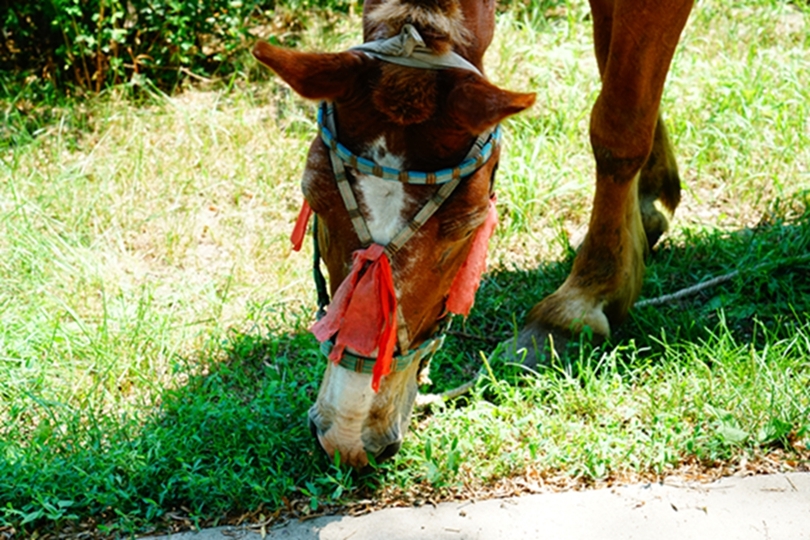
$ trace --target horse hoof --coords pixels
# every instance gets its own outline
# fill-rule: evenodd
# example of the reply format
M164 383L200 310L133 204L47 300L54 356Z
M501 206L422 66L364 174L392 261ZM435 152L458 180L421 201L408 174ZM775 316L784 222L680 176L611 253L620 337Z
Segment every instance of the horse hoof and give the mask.
M540 325L531 325L523 328L516 337L502 342L497 346L496 350L504 361L520 364L529 369L533 370L542 365L550 365L553 359L562 357L567 347L570 337L560 331Z

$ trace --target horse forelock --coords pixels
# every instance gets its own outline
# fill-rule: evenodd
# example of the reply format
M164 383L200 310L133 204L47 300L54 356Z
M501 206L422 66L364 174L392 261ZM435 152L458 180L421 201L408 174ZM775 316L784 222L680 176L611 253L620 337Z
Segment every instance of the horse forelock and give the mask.
M438 55L446 52L453 46L464 46L470 44L472 36L464 23L464 17L458 0L386 0L374 7L366 16L369 22L375 25L384 25L390 34L386 36L373 36L377 38L390 37L399 33L404 24L413 24L422 34L428 47L432 48Z
M372 100L376 108L383 113L393 122L402 126L424 122L435 114L437 106L438 92L436 71L411 69L393 64L382 64L380 78L372 94Z

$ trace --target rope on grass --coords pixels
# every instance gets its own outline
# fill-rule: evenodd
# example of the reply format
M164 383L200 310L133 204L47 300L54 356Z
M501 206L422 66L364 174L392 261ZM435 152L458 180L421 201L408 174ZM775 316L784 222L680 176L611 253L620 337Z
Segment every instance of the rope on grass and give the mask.
M472 389L485 372L483 365L473 378L459 386L439 394L418 394L416 397L415 406L418 408L423 408L429 405L440 404L458 397L466 393Z
M672 293L649 299L640 300L635 303L634 307L639 308L663 305L681 299L735 278L741 273L738 269L729 273L711 279L706 281L680 290Z
M726 274L718 276L701 283L687 287L675 292L649 299L639 300L633 306L639 308L663 305L679 300L736 278L742 273L739 269ZM484 373L483 365L474 377L464 384L439 394L418 394L416 398L416 407L423 408L432 404L439 404L456 398L468 392L478 381ZM784 265L806 262L810 262L810 254L806 254L770 262L764 262L746 271L754 273L768 268L772 271ZM459 332L452 333L466 339L476 339L489 342L492 338Z
M710 279L702 283L687 287L676 292L649 299L637 301L633 306L639 308L663 305L684 298L733 279L741 275L742 270L736 270L726 274ZM780 259L775 261L763 262L749 269L745 269L747 273L755 273L764 270L773 271L780 267L805 262L810 262L810 254L806 254Z

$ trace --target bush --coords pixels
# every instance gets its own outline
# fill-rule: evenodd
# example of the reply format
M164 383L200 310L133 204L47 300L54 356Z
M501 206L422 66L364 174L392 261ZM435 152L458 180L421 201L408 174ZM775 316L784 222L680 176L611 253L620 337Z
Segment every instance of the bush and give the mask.
M234 69L229 63L234 53L253 41L248 34L251 19L273 11L277 6L276 0L30 0L26 1L6 0L0 3L0 21L5 35L0 40L0 70L6 79L42 79L61 89L76 87L97 92L109 85L144 77L164 90L171 90L185 77L225 75ZM309 8L319 4L341 4L330 0L292 0L283 3L289 9Z

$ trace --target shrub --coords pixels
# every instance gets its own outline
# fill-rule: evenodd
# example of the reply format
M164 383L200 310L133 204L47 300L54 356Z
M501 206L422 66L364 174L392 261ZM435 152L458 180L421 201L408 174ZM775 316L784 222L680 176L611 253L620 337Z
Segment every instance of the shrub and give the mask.
M6 78L21 80L26 78L47 80L58 88L77 87L97 92L108 85L144 77L160 88L171 90L185 77L223 75L233 70L228 61L251 40L248 34L251 19L277 9L277 0L31 0L23 2L6 0L0 3L0 21L5 35L0 40L0 69ZM288 9L310 8L320 4L338 6L349 3L338 0L289 0L283 4Z

